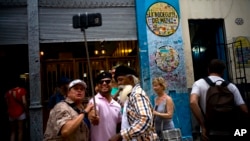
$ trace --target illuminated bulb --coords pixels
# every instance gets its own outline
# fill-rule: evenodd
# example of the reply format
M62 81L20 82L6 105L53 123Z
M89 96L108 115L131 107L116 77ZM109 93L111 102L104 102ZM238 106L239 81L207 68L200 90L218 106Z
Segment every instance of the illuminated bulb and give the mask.
M41 50L40 55L43 56L44 54L43 50L42 52Z
M101 53L104 54L107 52L103 49L102 51L101 49Z
M100 52L97 50L94 51L95 55L96 55Z

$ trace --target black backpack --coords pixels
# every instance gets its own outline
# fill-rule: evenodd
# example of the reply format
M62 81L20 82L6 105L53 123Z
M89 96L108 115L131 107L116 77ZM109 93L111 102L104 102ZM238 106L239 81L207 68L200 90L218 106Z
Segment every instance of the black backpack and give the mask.
M221 85L216 85L216 82L213 83L208 77L204 78L204 79L210 86L208 90L207 89L206 102L206 110L205 115L204 113L206 127L208 131L233 131L235 128L235 124L237 120L236 107L234 100L234 96L233 94L227 87L229 83L225 81L219 80L218 81L222 81Z

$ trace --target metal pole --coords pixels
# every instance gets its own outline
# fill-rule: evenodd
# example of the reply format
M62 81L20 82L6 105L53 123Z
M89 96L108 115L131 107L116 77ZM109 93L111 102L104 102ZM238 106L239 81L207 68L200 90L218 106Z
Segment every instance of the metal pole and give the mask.
M27 0L27 15L28 21L27 25L28 33L28 45L29 67L29 79L30 97L29 114L28 118L29 124L29 128L27 132L29 132L30 140L33 141L41 141L43 138L43 107L41 102L42 98L41 87L41 72L40 68L41 64L40 62L40 58L39 31L39 7L38 0Z
M92 72L92 68L90 62L89 54L87 41L86 36L85 29L83 28L81 28L81 30L83 33L84 37L85 47L87 58L88 65L90 78L91 88L92 96L94 104L95 114L96 115L97 115L96 112L96 106L95 97L94 86Z

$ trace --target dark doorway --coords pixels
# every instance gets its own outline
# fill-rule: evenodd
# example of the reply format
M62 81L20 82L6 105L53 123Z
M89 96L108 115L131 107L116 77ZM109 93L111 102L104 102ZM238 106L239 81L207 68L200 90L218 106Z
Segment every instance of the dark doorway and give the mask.
M7 105L5 99L5 95L8 90L14 87L13 82L19 78L21 74L27 73L29 72L28 61L28 46L23 44L21 45L0 45L0 67L1 65L0 74L0 110L1 116L2 118L0 123L1 125L0 129L0 133L1 137L7 139L5 140L9 140L10 132L9 122L7 109ZM28 131L29 129L25 127L24 132L24 140L28 139L29 135ZM27 91L29 91L28 83L24 83L25 87ZM29 100L29 94L28 92L27 98L28 102Z
M191 46L193 63L194 73L195 80L197 80L208 75L207 68L208 64L211 60L216 58L221 59L226 61L225 50L224 51L225 46L224 33L224 20L222 19L215 19L209 20L205 19L207 20L189 20L189 26L190 34ZM227 75L225 75L225 80L227 77Z
M224 20L222 19L207 19L199 20L201 19L197 20L189 20L190 42L191 42L192 58L193 63L194 77L195 81L201 78L208 76L208 72L207 67L209 63L211 60L216 58L221 59L226 61L225 51L224 28ZM194 140L199 140L200 134L200 127L192 114L192 116L193 136ZM227 79L228 72L224 72L226 76L223 78Z

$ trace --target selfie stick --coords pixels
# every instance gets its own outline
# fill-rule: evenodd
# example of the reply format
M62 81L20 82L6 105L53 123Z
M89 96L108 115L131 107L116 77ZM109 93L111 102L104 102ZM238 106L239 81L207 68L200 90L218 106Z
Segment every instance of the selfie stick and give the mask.
M88 46L86 36L85 29L83 28L81 28L81 32L82 31L84 36L85 46L87 58L88 65L90 78L91 85L91 89L93 101L94 105L95 115L97 115L96 110L96 105L95 96L94 87L92 75L92 68L90 64L90 60L89 55Z

